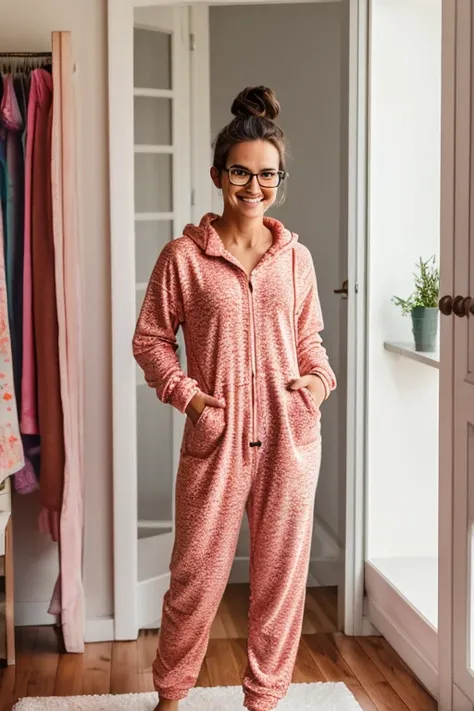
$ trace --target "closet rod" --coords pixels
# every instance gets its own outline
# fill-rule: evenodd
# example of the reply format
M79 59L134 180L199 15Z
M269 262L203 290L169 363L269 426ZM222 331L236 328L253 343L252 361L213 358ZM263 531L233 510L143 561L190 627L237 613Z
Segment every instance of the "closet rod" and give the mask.
M20 57L18 58L29 57L33 58L40 57L51 57L53 52L0 52L0 57Z

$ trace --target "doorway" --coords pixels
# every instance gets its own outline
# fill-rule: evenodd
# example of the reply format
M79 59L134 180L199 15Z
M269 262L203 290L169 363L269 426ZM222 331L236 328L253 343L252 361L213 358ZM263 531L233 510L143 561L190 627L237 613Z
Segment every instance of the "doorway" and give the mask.
M217 191L210 192L209 167L212 161L212 138L229 119L231 102L243 86L257 84L271 85L283 107L279 121L289 140L290 185L284 206L269 212L297 233L314 256L325 323L325 346L339 375L339 388L325 406L323 429L324 451L315 509L314 530L308 585L343 585L343 534L345 519L345 443L346 300L336 292L347 276L348 46L349 5L343 2L192 8L138 7L134 9L134 83L135 307L137 316L158 251L193 218L197 222L205 211L221 211ZM168 578L168 557L173 538L173 487L178 455L175 447L183 420L158 401L138 370L136 377L136 422L138 561L138 625L158 625L164 581ZM247 582L249 574L249 533L245 515L229 582ZM271 23L275 47L284 47L288 32L302 40L288 52L263 53L259 39ZM308 91L302 96L292 79L297 72ZM197 155L198 144L208 146L208 150ZM197 66L209 75L204 80ZM247 36L244 50L241 37Z

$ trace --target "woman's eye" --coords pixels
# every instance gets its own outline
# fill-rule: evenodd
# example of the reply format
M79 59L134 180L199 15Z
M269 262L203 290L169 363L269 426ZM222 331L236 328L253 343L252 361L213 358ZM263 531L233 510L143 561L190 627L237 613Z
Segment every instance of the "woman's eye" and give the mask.
M248 175L247 171L240 169L232 169L232 175L234 175L240 177L247 175Z
M261 173L261 176L266 179L270 179L275 177L276 176L276 172L274 171L265 171Z

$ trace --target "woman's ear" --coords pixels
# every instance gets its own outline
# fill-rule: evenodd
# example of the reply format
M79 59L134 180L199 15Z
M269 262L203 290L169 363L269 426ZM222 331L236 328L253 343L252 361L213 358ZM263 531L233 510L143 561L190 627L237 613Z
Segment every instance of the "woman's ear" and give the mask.
M222 185L221 176L221 172L217 170L216 166L212 166L210 170L210 175L213 182L215 186L219 189L221 189Z

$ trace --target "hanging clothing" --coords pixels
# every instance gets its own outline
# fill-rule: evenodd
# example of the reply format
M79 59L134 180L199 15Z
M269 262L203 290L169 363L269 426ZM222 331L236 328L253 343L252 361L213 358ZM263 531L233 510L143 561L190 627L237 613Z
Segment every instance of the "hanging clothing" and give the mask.
M23 129L21 133L21 139L23 154L23 159L25 159L26 147L27 124L28 108L28 98L30 86L30 73L14 76L14 85L15 93L20 111L22 120Z
M56 298L54 241L52 217L51 160L52 104L53 87L51 74L42 69L32 71L32 90L35 81L37 98L34 129L34 141L31 170L31 253L33 308L33 329L37 368L38 422L41 442L40 496L42 506L57 514L61 511L62 504L65 462L63 416L60 387L57 302Z
M4 238L5 244L5 265L11 340L16 399L19 411L21 407L22 334L22 326L24 222L24 165L22 135L24 124L14 87L13 76L9 74L3 77L3 94L0 106L0 120L1 132L0 163L3 169L6 193L4 197L6 214Z
M20 423L22 432L26 434L38 434L37 369L34 339L32 253L32 174L35 149L45 136L35 132L38 117L47 112L51 96L51 88L48 82L49 74L44 70L32 70L30 77L30 87L27 110L27 124L25 158L25 202L24 235L23 290L23 312L22 381L21 385L22 393ZM40 180L40 172L36 177Z
M243 678L244 706L260 711L272 710L286 693L291 680L301 633L312 534L315 496L321 457L320 412L308 389L288 390L289 381L312 372L320 376L327 395L337 386L320 334L323 325L313 261L309 250L277 220L265 217L263 222L273 235L273 242L249 276L236 257L227 250L212 224L217 215L205 214L199 226L187 225L183 237L168 242L157 260L145 296L133 340L133 351L149 385L156 389L158 398L184 413L195 393L204 392L217 398L225 407L206 406L195 424L186 417L176 482L176 534L170 565L170 586L164 597L158 648L153 667L154 686L161 696L181 700L195 684L206 650L210 627L229 576L245 508L248 516L252 543L250 580L252 593L249 614L248 664ZM183 372L176 354L176 333L181 324L186 346L188 374Z
M24 466L23 452L18 423L18 415L14 389L12 360L7 301L7 289L4 264L3 214L0 205L0 403L0 483L6 478L20 469Z
M24 495L31 493L39 489L40 455L40 451L39 436L35 435L21 435L25 464L14 476L14 485L17 492Z
M38 521L39 528L58 543L60 569L48 612L60 616L64 643L67 652L84 652L85 614L82 575L83 527L83 465L82 454L83 428L80 269L76 195L75 121L71 32L52 32L53 62L47 57L43 69L35 69L13 80L23 127L20 133L25 169L23 280L21 386L21 437L26 455L23 468L16 472L15 487L23 493L34 489L35 483L31 477L40 466L40 498L42 506ZM0 193L6 209L6 189L8 174L3 168L0 172ZM6 164L6 142L0 134L0 169ZM0 105L4 97L3 83L0 82ZM0 416L0 447L2 442L2 420ZM53 101L53 80L51 69L54 74L54 106ZM10 447L15 440L12 436L8 441ZM0 394L2 372L0 367Z
M53 75L55 96L53 114L52 151L53 223L56 263L56 285L59 331L59 349L62 402L63 406L66 458L64 474L64 493L59 525L60 572L48 612L60 615L65 648L69 652L80 653L84 651L85 605L82 580L83 516L84 505L83 462L82 339L80 257L77 206L76 171L75 85L73 78L73 62L70 32L53 32Z

